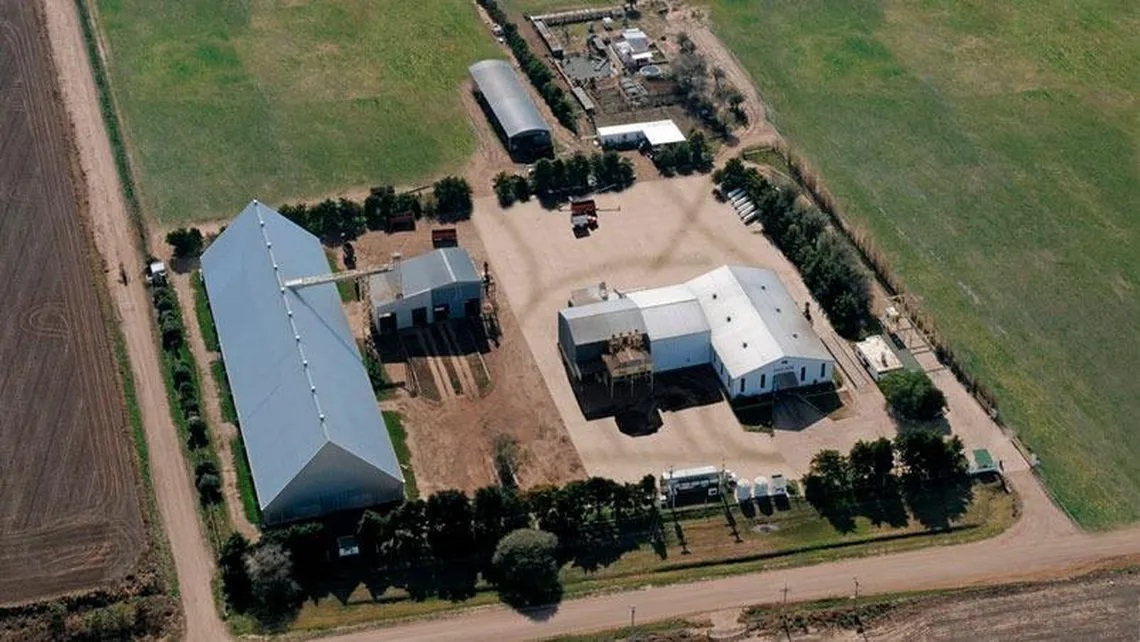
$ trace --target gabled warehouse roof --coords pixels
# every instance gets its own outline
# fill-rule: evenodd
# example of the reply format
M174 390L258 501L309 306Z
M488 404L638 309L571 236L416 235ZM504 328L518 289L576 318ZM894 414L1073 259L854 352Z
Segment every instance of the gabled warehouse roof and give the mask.
M672 285L663 287L629 292L626 296L637 305L642 314L650 341L665 339L696 334L709 333L710 329L697 298L689 288L683 285Z
M464 249L457 247L447 247L433 250L402 261L394 271L374 275L370 282L371 298L374 304L394 299L397 294L407 297L457 283L476 283L481 285L482 281L469 254Z
M478 90L483 96L508 138L512 138L519 134L536 131L551 131L549 127L510 64L503 60L492 59L478 62L470 66L469 70Z
M789 357L831 360L830 355L808 322L802 315L777 275L772 270L735 266L724 266L689 281L687 285L697 297L710 326L713 347L731 377L739 377L777 360Z
M613 298L586 306L565 308L559 313L567 322L572 340L577 347L609 340L614 335L633 332L646 333L646 325L641 313L636 304L628 298Z
M279 497L311 499L307 494L347 469L353 476L387 488L400 488L404 479L333 282L295 289L282 286L291 279L329 274L329 264L318 239L263 204L253 200L202 255L202 269L260 505L264 511Z

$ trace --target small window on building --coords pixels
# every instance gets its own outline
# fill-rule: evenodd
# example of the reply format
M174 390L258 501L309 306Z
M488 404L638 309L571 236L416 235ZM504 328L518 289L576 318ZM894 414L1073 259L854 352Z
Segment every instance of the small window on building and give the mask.
M820 376L822 378L826 376L826 363L821 363Z
M745 378L740 379L740 383L739 392L743 394L745 387Z
M800 376L800 380L801 382L805 381L806 377L806 366L802 366L801 369Z
M760 382L759 386L761 390L762 389L765 388L766 382L766 374L762 373L760 378Z

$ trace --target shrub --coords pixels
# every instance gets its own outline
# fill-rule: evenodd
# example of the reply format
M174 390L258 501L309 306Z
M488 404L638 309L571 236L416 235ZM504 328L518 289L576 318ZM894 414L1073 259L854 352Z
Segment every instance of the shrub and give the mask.
M933 383L924 372L904 370L890 373L881 379L879 384L893 412L906 419L925 421L934 419L941 415L946 402L944 394Z
M505 536L497 545L491 561L501 599L508 604L519 607L551 603L556 601L562 596L558 565L555 555L558 549L558 539L551 533L530 529L518 529Z
M176 258L185 259L198 257L201 253L204 245L204 239L202 233L196 228L178 228L168 233L165 240L173 249L173 253Z

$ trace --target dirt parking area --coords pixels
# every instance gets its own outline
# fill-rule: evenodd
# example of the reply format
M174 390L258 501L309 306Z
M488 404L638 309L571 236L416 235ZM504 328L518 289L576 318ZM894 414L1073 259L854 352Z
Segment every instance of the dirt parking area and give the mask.
M92 242L82 219L85 210L77 196L68 121L59 103L54 68L36 2L0 2L0 275L0 300L4 300L4 322L0 327L0 576L0 604L10 604L103 587L128 575L147 546L126 413L97 282L104 277L92 255Z
M494 465L495 441L509 438L519 445L515 475L522 488L548 483L561 483L585 476L584 468L545 384L514 312L500 293L491 295L497 299L499 338L485 342L472 340L473 330L458 324L450 328L417 333L404 337L404 355L385 359L386 378L397 387L381 406L402 413L421 497L450 487L470 491L499 481ZM470 253L479 271L488 256L476 227L470 221L444 226L421 221L414 232L370 232L355 242L358 267L387 263L395 251L406 259L431 250L431 228L456 227L460 245ZM361 302L348 303L353 330L362 338L368 330L366 306ZM408 388L418 386L421 394L411 395Z
M745 431L728 405L722 402L662 414L663 426L653 434L632 437L619 431L613 417L586 421L571 388L557 350L557 311L565 306L570 290L605 282L612 288L629 290L677 283L727 263L771 268L779 274L799 306L811 297L794 267L753 227L744 227L728 205L715 201L708 176L642 181L623 193L600 195L599 208L621 207L619 212L600 212L600 227L586 238L575 238L566 212L544 210L536 201L501 210L492 198L478 200L474 219L501 290L500 299L508 299L548 389L589 474L631 480L672 467L723 465L745 477L782 471L795 477L805 472L813 454L823 448L848 449L856 440L894 435L896 427L885 411L885 401L852 352L821 315L816 315L815 329L836 359L845 382L844 407L828 416L803 405L777 421L778 428L771 434ZM963 390L961 395L950 394L950 426L971 448L988 447L1011 471L1025 466L1015 449ZM958 385L952 379L939 385Z

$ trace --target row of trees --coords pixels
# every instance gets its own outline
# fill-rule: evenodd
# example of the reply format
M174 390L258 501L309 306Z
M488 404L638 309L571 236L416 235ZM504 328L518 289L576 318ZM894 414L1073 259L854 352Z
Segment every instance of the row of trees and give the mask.
M726 78L724 70L719 67L710 68L703 56L696 51L696 45L687 34L683 33L678 36L679 54L672 65L679 92L688 111L712 131L724 137L730 132L730 120L743 124L747 124L747 115L743 109L744 95Z
M735 158L713 174L713 179L725 195L740 187L756 205L765 233L798 268L813 296L827 314L836 330L847 338L857 338L871 319L869 282L856 254L842 236L829 226L826 216L816 208L802 208L796 205L796 195L792 190L778 188L766 179L754 168L745 166L739 158Z
M152 286L152 300L157 316L164 356L164 362L169 371L180 412L187 431L187 443L195 468L195 484L199 492L200 501L206 506L221 502L221 481L213 455L209 448L209 436L206 422L201 415L199 393L191 357L185 342L185 332L175 292L169 282L155 282Z
M500 206L504 208L511 206L516 202L527 202L531 197L532 191L530 182L526 177L516 174L509 174L501 171L493 180L493 188L495 192Z
M581 195L597 190L611 190L620 191L632 185L636 178L632 162L614 151L608 151L588 156L580 152L566 158L541 159L534 165L530 183L531 191L545 202L556 202L575 195Z
M601 477L572 482L562 487L545 486L523 493L497 486L481 488L471 498L457 490L441 491L424 500L411 500L385 512L365 511L357 526L357 539L368 583L401 585L417 600L433 594L450 599L464 599L473 595L479 575L500 587L507 602L550 599L551 591L529 592L536 572L546 589L553 590L548 581L564 563L571 562L588 569L608 564L657 528L656 483L651 475L639 484L622 484ZM331 535L319 521L268 530L255 546L235 533L223 547L219 560L224 592L231 607L268 623L290 614L306 591L316 588L325 578L333 544ZM517 530L541 532L507 538Z
M678 173L686 175L696 171L707 173L713 169L713 152L704 134L695 130L687 141L665 146L653 153L653 162L661 173L666 176L672 176Z
M393 186L375 186L362 203L343 198L335 200L329 199L313 205L299 204L281 206L278 210L282 215L323 240L332 243L355 239L368 230L386 229L389 217L410 213L417 218L427 216L453 220L469 217L473 207L470 185L461 177L448 176L433 184L430 199L413 192L397 193Z
M968 465L961 440L957 436L947 439L933 431L915 430L901 433L893 440L858 441L847 455L835 450L822 450L813 457L809 472L802 479L806 499L840 531L854 529L854 516L863 514L877 524L886 523L896 527L905 525L909 519L903 501L923 524L932 528L943 528L964 512L969 502Z
M566 92L558 85L550 68L530 50L529 45L519 32L517 26L509 21L508 17L496 0L477 0L494 22L502 26L504 38L514 56L532 84L539 92L557 120L568 130L577 133L577 125L572 101Z

